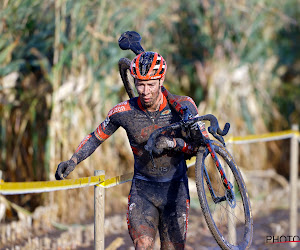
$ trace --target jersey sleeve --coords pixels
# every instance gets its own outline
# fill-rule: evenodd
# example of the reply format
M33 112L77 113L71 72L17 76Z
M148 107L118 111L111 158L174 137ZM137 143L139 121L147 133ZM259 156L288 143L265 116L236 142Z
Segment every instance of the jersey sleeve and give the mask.
M187 106L190 111L194 117L195 116L198 115L198 109L194 101L191 97L185 96L180 96L177 101L179 102L181 106Z
M96 149L98 147L116 131L120 126L120 118L119 113L130 110L130 107L128 101L119 104L112 108L109 112L105 120L90 134L85 137L81 142L77 148L71 159L77 164L79 163L91 155Z
M129 103L129 101L125 101L120 103L115 106L109 111L107 116L105 120L100 124L94 132L96 137L101 141L103 142L104 141L108 138L120 127L121 121L121 114L124 112L131 110Z

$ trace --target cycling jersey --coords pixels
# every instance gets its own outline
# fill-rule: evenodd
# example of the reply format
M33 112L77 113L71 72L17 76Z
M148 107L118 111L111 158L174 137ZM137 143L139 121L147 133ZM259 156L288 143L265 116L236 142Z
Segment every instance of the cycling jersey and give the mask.
M139 96L118 104L110 110L105 120L98 126L96 130L84 139L79 146L74 155L77 160L77 164L91 154L97 147L114 133L119 127L123 127L127 134L134 156L134 179L139 179L148 181L167 182L172 180L179 181L187 181L186 170L186 165L183 153L169 151L165 151L160 155L153 155L155 166L154 168L149 154L144 148L151 133L158 128L170 125L181 120L178 114L169 104L163 94L163 101L157 112L150 112L144 109L142 105ZM190 97L174 95L176 102L189 108L193 116L198 114L196 105ZM181 137L180 131L174 131L169 136L177 137Z

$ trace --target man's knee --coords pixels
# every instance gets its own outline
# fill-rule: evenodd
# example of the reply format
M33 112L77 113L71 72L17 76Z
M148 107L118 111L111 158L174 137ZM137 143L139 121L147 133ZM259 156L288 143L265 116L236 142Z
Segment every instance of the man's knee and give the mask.
M140 237L134 240L135 249L141 250L152 249L153 249L154 245L154 239L152 237L146 236L140 236Z

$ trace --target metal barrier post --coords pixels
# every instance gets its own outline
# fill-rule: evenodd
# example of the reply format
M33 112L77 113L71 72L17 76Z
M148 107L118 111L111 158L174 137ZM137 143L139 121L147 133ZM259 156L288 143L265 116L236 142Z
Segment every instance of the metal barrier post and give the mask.
M297 234L298 216L297 212L298 208L298 193L298 175L299 161L298 163L299 155L299 144L298 140L297 135L294 134L291 139L290 150L291 153L290 158L290 235L292 236L296 236ZM292 130L297 131L299 131L299 128L297 124L293 124L295 125L292 125ZM291 242L290 245L292 248L296 247L297 242Z
M105 238L104 226L105 214L105 188L97 185L95 185L94 188L94 249L97 250L104 250L105 248L104 240ZM95 170L94 172L94 176L105 175L105 171L103 170Z

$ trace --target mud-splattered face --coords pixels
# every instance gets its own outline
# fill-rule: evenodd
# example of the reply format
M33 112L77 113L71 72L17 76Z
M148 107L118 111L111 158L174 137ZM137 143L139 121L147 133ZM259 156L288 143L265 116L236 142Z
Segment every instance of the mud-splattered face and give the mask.
M136 79L135 82L135 86L139 95L141 102L145 109L149 111L154 111L158 108L162 98L161 87L163 81L161 79L161 81L157 79L153 80L140 80Z

